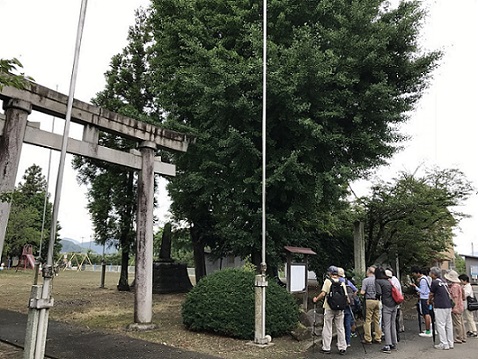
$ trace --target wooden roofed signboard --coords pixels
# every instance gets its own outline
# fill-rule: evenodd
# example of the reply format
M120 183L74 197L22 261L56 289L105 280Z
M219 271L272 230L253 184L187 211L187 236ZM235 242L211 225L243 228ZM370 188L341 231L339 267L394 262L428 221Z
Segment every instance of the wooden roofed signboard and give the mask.
M304 293L303 305L305 310L307 310L308 290L308 255L313 255L317 254L310 248L301 247L285 246L284 248L287 252L286 276L287 282L287 290L292 293ZM303 262L299 263L292 263L292 255L294 254L303 255Z

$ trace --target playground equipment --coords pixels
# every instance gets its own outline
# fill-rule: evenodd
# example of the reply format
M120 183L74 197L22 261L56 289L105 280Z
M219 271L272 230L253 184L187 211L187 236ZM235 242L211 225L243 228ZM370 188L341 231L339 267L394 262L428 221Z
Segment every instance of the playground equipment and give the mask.
M70 254L64 254L56 261L56 265L63 270L74 270L81 271L85 260L88 264L93 265L87 253L72 253Z
M29 267L32 269L36 268L35 267L35 259L33 255L33 246L30 244L25 244L22 250L22 254L20 258L19 262L16 268L16 270L21 269L26 269Z

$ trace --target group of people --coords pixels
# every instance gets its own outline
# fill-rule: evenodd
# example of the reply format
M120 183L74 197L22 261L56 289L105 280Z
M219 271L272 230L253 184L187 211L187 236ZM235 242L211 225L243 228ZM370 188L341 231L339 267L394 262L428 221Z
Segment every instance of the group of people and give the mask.
M431 325L434 318L436 331L439 341L435 348L444 350L453 349L456 344L461 344L466 343L468 337L476 338L478 335L472 312L467 309L467 301L469 297L474 298L473 290L469 281L469 277L465 274L458 275L457 271L451 270L447 271L442 277L442 270L437 267L432 267L428 272L417 267L412 267L412 274L415 278L417 283L411 283L419 295L418 308L424 319L425 325L425 330L418 335L425 337L431 337L433 329ZM465 328L465 320L468 327L468 332Z
M344 355L350 344L354 323L354 314L352 309L355 304L357 294L363 295L364 304L364 335L362 341L362 345L370 345L384 342L381 351L385 353L390 353L397 348L399 337L398 332L403 330L403 321L399 321L402 288L399 280L390 268L372 266L367 269L366 277L362 282L360 292L355 286L353 282L346 278L343 268L330 266L327 271L327 275L319 294L313 298L314 303L323 299L324 317L321 352L327 354L331 353L332 331L333 323L336 327L338 353ZM478 337L475 323L473 319L473 313L466 309L466 301L469 296L473 298L473 292L467 275L463 274L459 276L455 270L448 270L442 278L442 269L432 266L427 277L426 271L414 266L411 271L415 281L409 284L416 289L419 298L417 306L423 316L425 324L425 330L419 334L423 337L431 337L433 328L438 335L439 344L434 345L436 349L452 349L456 343L465 343L468 337ZM469 327L469 331L465 331L465 320Z
M392 292L393 286L402 294L402 290L400 282L391 269L385 269L381 267L370 266L367 270L366 277L363 281L360 293L363 295L365 302L364 337L361 344L370 345L374 342L379 344L382 343L382 330L383 330L385 345L381 348L382 352L389 353L393 350L397 349L398 338L397 327L397 316L399 316L399 307L400 303L397 303L393 297ZM372 323L374 331L372 333Z

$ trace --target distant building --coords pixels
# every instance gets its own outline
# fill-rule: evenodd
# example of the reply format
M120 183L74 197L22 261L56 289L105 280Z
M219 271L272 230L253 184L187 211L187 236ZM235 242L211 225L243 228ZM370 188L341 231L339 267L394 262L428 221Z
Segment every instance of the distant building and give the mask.
M478 256L463 255L464 259L465 259L466 273L470 278L470 283L474 284L478 284Z
M443 259L437 260L435 261L434 266L437 266L443 270L455 269L455 253L454 248L452 245L448 250L440 253L443 257Z
M242 267L246 262L239 257L231 255L217 259L212 256L209 251L206 250L205 256L206 260L206 274L212 274L213 272L227 268L235 268Z

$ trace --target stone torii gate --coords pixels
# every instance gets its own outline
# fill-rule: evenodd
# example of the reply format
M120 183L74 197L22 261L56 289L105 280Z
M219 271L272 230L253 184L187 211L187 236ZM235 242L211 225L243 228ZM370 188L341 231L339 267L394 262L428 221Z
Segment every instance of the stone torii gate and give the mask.
M67 152L73 154L101 160L138 170L137 250L136 255L134 323L140 326L148 326L152 320L153 240L153 219L154 177L155 173L171 176L175 176L175 166L162 162L160 157L155 157L157 148L186 152L189 143L195 140L192 137L129 118L78 100L74 100L70 121L84 125L83 137L81 141L72 138L68 139ZM30 83L24 90L6 86L0 90L0 98L3 102L5 118L0 117L0 193L9 193L14 189L23 142L55 150L61 150L62 136L40 129L37 123L28 122L28 117L32 110L61 118L66 118L68 96L34 83ZM110 133L136 141L139 149L128 153L98 145L99 131ZM11 206L9 202L0 202L0 259L3 251L6 228Z

